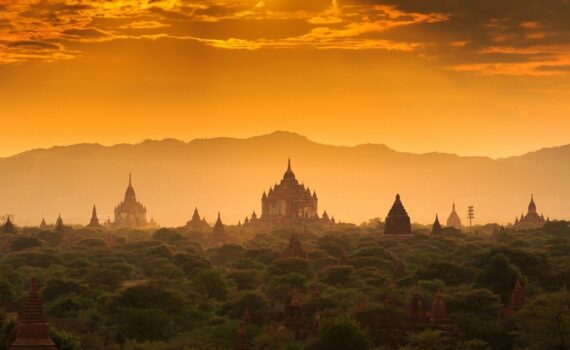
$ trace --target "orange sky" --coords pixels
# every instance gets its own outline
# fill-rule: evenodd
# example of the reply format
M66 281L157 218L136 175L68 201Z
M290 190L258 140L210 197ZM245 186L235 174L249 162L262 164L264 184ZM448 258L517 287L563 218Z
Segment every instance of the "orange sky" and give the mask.
M296 131L320 142L335 144L384 143L396 149L417 152L441 151L498 156L517 154L547 146L568 144L570 101L570 3L554 0L482 1L352 0L260 0L130 0L126 1L78 0L0 0L0 119L4 125L0 156L7 156L30 148L81 142L117 143L172 137L187 140L198 137L255 135L279 129Z

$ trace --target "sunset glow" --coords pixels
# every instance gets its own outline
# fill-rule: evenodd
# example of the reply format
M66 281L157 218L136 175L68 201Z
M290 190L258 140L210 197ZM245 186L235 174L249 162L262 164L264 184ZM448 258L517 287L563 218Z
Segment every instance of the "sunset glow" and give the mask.
M244 137L281 129L297 131L325 143L348 145L370 142L385 143L398 150L418 152L443 151L471 155L506 156L564 143L570 109L569 97L570 49L568 42L568 5L561 1L465 2L330 0L305 1L291 0L198 0L78 1L62 0L34 1L1 0L0 5L0 100L5 133L0 153L4 157L30 148L89 141L107 144L171 137L187 140L197 137L230 136Z

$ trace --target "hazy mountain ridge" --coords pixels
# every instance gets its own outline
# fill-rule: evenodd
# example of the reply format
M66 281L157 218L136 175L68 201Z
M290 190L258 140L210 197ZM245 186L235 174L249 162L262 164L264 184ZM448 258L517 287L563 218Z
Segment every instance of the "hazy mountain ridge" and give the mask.
M499 159L484 157L464 157L453 154L435 152L420 154L395 151L384 145L367 144L350 147L320 144L294 133L277 132L245 139L225 138L198 139L188 142L169 139L160 141L148 140L138 144L121 144L110 146L95 144L81 144L32 150L0 160L0 213L14 214L18 223L37 224L44 215L49 223L60 212L69 223L84 223L88 221L91 205L96 204L103 220L112 216L114 206L123 198L128 173L132 172L137 196L148 208L149 216L166 225L182 225L188 218L196 205L210 221L219 209L227 222L234 223L256 210L259 214L261 193L282 178L289 155L298 179L318 192L320 212L325 209L340 219L357 223L375 216L385 217L396 193L401 193L404 204L414 221L430 223L437 212L445 219L455 197L462 218L467 204L475 205L478 222L496 221L508 222L525 210L531 191L535 194L539 210L552 217L570 218L570 187L567 180L570 174L570 145L544 149L519 156Z

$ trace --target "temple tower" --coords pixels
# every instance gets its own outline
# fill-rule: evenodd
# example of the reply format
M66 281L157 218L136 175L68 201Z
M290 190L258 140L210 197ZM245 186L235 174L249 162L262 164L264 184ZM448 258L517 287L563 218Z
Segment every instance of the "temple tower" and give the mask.
M455 201L454 203L453 201L452 207L452 211L449 216L447 220L447 225L448 227L452 227L457 229L460 230L462 225L461 220L459 216L456 211Z
M18 316L17 324L14 330L13 340L9 345L9 350L57 350L55 345L51 339L50 332L50 326L44 314L38 292L36 280L32 278L29 294L27 299L21 306Z
M99 220L97 214L96 206L94 205L93 204L92 213L92 214L89 225L86 227L93 228L98 228L102 227L99 222Z
M441 225L439 221L438 215L436 213L436 217L432 227L432 235L441 235L442 233L442 229Z
M292 235L288 246L283 253L283 257L309 258L308 257L308 255L304 250L302 246L301 242L298 238L298 237L295 231Z
M411 231L411 224L410 219L401 201L399 193L398 195L397 193L395 201L386 218L384 234L386 236L398 237L399 236L410 236L412 232Z
M9 215L7 215L5 224L4 224L2 228L2 232L6 234L13 234L17 232L15 225L12 223L11 218Z
M447 334L453 333L455 331L456 327L455 323L452 322L448 316L446 306L442 294L438 292L435 296L433 301L431 314L430 315L431 326L441 331L442 333Z
M187 222L185 228L195 230L203 230L208 229L211 227L203 220L202 220L197 208L196 206L191 219L191 220Z
M424 298L422 296L419 291L417 283L416 284L412 291L408 311L408 316L409 328L413 330L420 330L426 327L429 320L426 307Z

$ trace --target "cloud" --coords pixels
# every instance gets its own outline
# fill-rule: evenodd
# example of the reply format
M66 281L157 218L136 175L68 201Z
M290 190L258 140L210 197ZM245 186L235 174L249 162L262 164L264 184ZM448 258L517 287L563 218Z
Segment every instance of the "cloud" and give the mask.
M570 43L570 2L566 0L503 0L456 1L442 0L156 0L129 0L117 1L95 0L4 0L0 14L0 35L5 43L2 55L20 45L18 50L42 50L40 46L17 44L25 42L60 43L59 50L69 52L74 43L92 44L118 39L189 38L207 46L229 50L298 49L395 50L409 52L449 69L480 74L530 74L569 74L565 69L545 69L540 67L564 66L567 54L551 48ZM18 62L25 61L26 52L20 52ZM37 60L37 53L30 53L30 57Z

